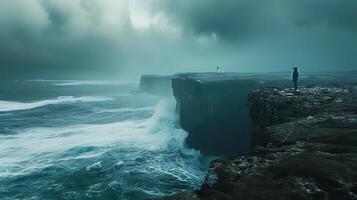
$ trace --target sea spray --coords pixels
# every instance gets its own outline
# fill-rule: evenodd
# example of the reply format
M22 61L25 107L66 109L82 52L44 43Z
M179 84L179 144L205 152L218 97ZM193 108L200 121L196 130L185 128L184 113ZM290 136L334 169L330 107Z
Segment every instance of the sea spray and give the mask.
M0 112L10 111L23 110L31 109L44 106L62 103L81 102L95 102L113 100L113 98L107 97L95 96L81 97L65 96L61 96L56 99L52 99L40 101L32 102L20 102L4 101L0 101Z
M192 149L186 149L184 141L188 134L188 133L181 128L179 122L179 116L175 111L176 101L172 98L165 98L161 99L157 106L153 115L148 122L148 134L161 134L161 136L167 140L166 144L174 143L184 152L190 154L194 154L199 155L199 152Z

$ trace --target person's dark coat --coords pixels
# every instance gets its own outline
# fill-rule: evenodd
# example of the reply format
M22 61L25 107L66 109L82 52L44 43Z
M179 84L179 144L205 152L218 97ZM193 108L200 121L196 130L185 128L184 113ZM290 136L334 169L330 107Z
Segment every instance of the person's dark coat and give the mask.
M293 81L296 82L297 82L299 77L299 73L297 69L298 68L294 69L293 74Z
M294 69L293 73L293 77L291 78L293 78L294 88L296 90L298 90L298 81L299 75L298 68L292 68Z

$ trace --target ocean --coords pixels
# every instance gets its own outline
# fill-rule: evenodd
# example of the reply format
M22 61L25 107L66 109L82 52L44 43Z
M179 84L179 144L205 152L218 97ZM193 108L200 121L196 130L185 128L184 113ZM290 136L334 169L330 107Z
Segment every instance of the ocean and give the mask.
M25 199L37 200L67 199L103 199L138 200L159 197L181 191L197 189L201 184L207 171L209 163L212 159L193 149L187 148L184 143L187 133L180 128L177 115L175 111L175 99L163 98L146 94L137 94L133 93L138 87L138 83L124 83L112 81L47 80L14 80L0 82L0 200Z

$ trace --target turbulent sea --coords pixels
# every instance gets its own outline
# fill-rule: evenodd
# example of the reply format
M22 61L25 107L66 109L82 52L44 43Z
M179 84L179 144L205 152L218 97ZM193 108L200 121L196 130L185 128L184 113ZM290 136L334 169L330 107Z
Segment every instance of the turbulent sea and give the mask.
M173 99L161 99L157 97L145 94L131 94L137 88L137 84L132 84L104 81L80 81L19 80L0 82L0 200L23 199L39 200L64 199L111 199L138 200L163 196L184 190L193 190L199 187L207 170L210 158L201 155L198 151L185 147L184 142L187 133L179 127Z

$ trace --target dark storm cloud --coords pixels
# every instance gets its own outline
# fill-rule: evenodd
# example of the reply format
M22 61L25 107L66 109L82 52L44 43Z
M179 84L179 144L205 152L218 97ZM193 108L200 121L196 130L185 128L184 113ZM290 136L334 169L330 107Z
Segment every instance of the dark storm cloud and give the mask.
M352 31L356 31L357 27L357 1L351 0L342 1L336 0L288 0L274 0L270 1L262 0L227 0L223 1L217 0L196 0L194 1L166 1L165 8L174 15L176 22L184 26L187 30L191 30L195 34L210 34L214 33L225 39L236 39L250 37L262 34L268 34L272 32L283 32L288 31L295 26L316 26L323 25L332 29L337 29L341 28Z
M243 38L253 34L254 35L265 31L275 26L276 14L273 8L270 4L271 1L253 1L243 0L239 1L231 0L222 1L216 0L197 0L193 1L184 1L166 2L166 8L172 13L174 13L176 21L184 26L187 30L191 30L195 34L205 34L209 35L214 33L225 39L231 39L243 37Z
M357 8L357 2L352 0L339 1L333 0L326 1L320 0L313 1L305 0L301 0L288 5L288 9L292 11L292 20L298 25L315 26L313 25L324 24L331 28L341 28L352 31L357 31L357 16L356 12Z
M227 71L243 70L267 71L282 70L294 64L306 66L306 69L337 69L341 67L355 70L357 63L354 55L357 50L357 13L357 1L351 0L289 0L254 0L184 0L180 1L166 0L104 0L100 1L90 0L2 0L0 4L0 73L12 75L26 74L30 76L48 74L63 75L74 74L120 74L163 73L172 73L178 71L198 71L209 70L217 64L223 64Z

